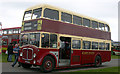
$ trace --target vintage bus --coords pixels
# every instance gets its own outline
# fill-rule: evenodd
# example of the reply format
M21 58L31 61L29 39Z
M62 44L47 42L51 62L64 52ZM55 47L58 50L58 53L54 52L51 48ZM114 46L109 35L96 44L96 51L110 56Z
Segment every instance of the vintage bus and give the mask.
M12 28L8 28L2 29L3 34L2 37L2 52L4 52L5 53L9 44L11 43L15 44L19 43L19 36L21 31L21 27L14 27Z
M2 25L0 21L0 53L1 55L2 43Z
M89 65L87 64L93 65L97 67L101 65L103 62L107 62L111 60L111 35L110 28L108 24L102 21L81 15L80 14L69 11L59 8L49 5L45 4L41 4L41 5L34 6L27 9L24 14L22 24L20 38L20 48L21 48L20 52L20 56L18 59L18 61L23 65L21 66L25 68L29 68L33 65L34 66L40 66L41 71L45 72L49 72L53 70L54 69L69 67L74 67L84 65Z

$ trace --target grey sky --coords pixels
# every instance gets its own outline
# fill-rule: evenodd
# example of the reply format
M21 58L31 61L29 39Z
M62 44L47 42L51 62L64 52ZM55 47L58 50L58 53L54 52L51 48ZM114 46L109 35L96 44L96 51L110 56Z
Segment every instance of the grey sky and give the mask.
M106 22L110 25L111 31L111 36L112 40L117 41L118 41L118 1L120 0L58 0L60 1L56 0L36 0L38 1L34 0L1 0L0 3L0 22L2 22L3 28L18 27L20 27L22 22L22 18L24 13L24 10L31 6L33 6L39 4L44 4L42 3L48 4L62 8L72 11L82 14L86 16L92 17Z

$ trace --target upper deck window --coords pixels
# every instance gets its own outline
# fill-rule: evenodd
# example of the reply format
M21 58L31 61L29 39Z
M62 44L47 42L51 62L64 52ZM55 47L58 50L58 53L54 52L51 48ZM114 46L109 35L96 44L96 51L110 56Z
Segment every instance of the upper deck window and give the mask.
M30 11L26 11L24 14L24 22L26 20L30 20L31 19L32 11L31 9Z
M55 20L59 20L59 12L56 10L54 10L46 8L44 11L44 17L49 18Z
M62 12L61 15L61 20L65 22L72 23L72 15L67 13Z
M86 27L90 27L90 20L85 18L83 18L83 25Z
M82 18L77 16L74 16L73 14L73 24L83 25L82 24Z
M111 31L109 30L109 26L106 24L105 25L105 31L109 31L107 32Z
M41 17L42 9L43 8L38 8L40 9L35 9L33 10L33 14L32 19L40 18Z
M99 23L99 30L103 30L104 32L104 24L103 23Z
M92 28L97 29L98 29L98 22L94 21L92 21Z

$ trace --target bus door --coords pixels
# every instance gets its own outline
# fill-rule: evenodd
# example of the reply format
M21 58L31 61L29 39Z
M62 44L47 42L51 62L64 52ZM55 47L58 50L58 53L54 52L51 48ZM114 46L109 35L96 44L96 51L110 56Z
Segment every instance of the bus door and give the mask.
M71 48L71 38L69 37L60 37L60 42L59 55L59 66L70 66L70 62Z

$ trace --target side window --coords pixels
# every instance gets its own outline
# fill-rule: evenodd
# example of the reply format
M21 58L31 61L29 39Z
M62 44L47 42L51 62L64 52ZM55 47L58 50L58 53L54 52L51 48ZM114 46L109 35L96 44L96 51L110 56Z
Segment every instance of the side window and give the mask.
M89 41L83 41L83 49L90 49L91 47L91 42Z
M55 20L59 20L59 12L56 10L54 10L46 8L44 11L44 17L49 18Z
M97 29L98 29L98 22L94 21L92 21L92 28Z
M42 32L41 39L42 39L41 42L41 47L46 48L50 47L49 46L49 34L43 33Z
M105 25L105 31L109 31L107 32L111 31L109 30L109 26L106 24Z
M90 27L90 20L85 18L83 18L83 25L86 27Z
M50 34L50 48L57 48L57 35L55 34Z
M8 32L9 31L5 30L4 29L3 34L7 34Z
M12 28L11 30L8 31L8 34L12 34L13 32Z
M105 43L99 43L99 50L104 50L105 48Z
M81 41L79 40L73 40L72 43L72 48L75 49L80 49L81 47Z
M82 18L77 16L74 16L73 14L73 24L83 25L82 24Z
M99 30L103 30L104 32L104 24L103 23L99 23Z
M67 13L62 12L61 15L61 20L65 22L72 23L72 15Z
M92 42L92 49L97 49L98 51L98 42Z
M110 44L108 43L106 43L106 50L110 50Z

